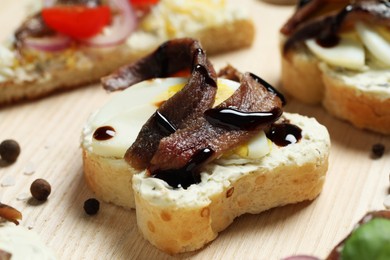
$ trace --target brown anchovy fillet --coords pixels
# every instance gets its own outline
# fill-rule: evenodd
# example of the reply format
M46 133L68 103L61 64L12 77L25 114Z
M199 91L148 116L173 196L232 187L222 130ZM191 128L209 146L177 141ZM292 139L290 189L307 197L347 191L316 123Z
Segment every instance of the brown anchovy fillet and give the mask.
M20 223L17 221L22 219L22 215L21 212L20 212L14 208L5 204L0 203L0 216L8 221L15 223L17 225Z
M348 4L351 1L343 1L347 3L340 11L335 14L326 16L319 19L310 19L298 27L298 23L307 19L298 16L294 15L290 20L281 30L282 34L289 35L289 39L285 42L283 50L285 53L297 43L308 39L315 38L320 40L329 38L336 35L340 31L345 28L349 28L358 20L366 21L369 23L381 24L390 27L390 2L383 0L374 0L372 1L358 1ZM301 8L302 12L311 7L323 7L327 0L314 0ZM300 10L296 14L301 14ZM292 22L296 16L295 22Z
M128 149L125 155L125 160L136 169L143 169L148 166L162 138L171 134L178 129L195 122L195 119L203 115L204 111L211 107L214 102L217 89L217 80L216 73L207 58L200 45L197 41L190 39L185 39L181 40L173 40L166 43L155 52L139 62L134 64L135 67L126 67L131 74L135 76L136 80L141 80L156 76L154 73L158 74L163 71L160 67L166 67L170 73L185 67L183 63L193 64L193 68L191 76L184 88L162 104L153 116L145 123L132 146ZM149 75L147 68L155 71ZM172 63L177 64L183 64L178 66L172 65L168 65ZM180 60L180 56L184 58L184 61Z
M161 45L151 54L132 64L124 66L119 69L114 73L106 77L103 77L101 81L104 88L110 91L121 90L144 80L161 77L167 77L177 72L194 67L193 61L194 49L201 48L199 44L190 38L182 38L179 39L168 41ZM211 67L208 61L206 66Z
M287 21L283 26L280 31L285 35L289 35L295 31L299 25L312 18L320 15L320 10L324 9L327 6L332 5L332 7L338 5L343 5L338 9L340 9L347 5L352 1L348 0L309 0L307 3L301 6L297 6L297 10ZM331 10L327 10L328 12Z
M358 223L358 225L362 225L375 218L382 218L389 219L390 221L390 211L384 210L380 210L382 211L378 211L368 212ZM326 259L327 260L338 260L342 258L340 256L341 250L346 241L352 234L352 232L348 234L346 238L345 238L338 244L334 248L331 252Z
M152 159L150 169L151 174L164 175L164 170L179 169L187 169L189 165L192 171L195 166L197 168L218 157L224 152L246 142L260 131L277 120L282 115L282 103L276 94L269 91L263 86L249 73L245 73L242 78L240 87L235 92L232 96L216 107L205 112L205 116L198 117L195 121L184 128L179 129L174 133L162 139L157 150ZM191 161L205 150L209 151L208 156L196 165L191 165ZM226 108L228 113L230 111L241 113L245 115L235 117L235 115L228 114L225 121L223 115L217 113ZM265 113L263 118L257 117L260 113ZM248 117L253 116L253 121ZM257 113L256 116L252 112Z
M223 78L238 82L240 82L240 80L242 77L242 73L237 70L237 69L230 65L228 65L218 71L218 78Z

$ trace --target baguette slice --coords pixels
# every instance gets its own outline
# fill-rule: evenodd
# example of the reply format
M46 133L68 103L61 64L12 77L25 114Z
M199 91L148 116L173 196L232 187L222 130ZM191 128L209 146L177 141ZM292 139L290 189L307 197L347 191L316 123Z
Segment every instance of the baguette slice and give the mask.
M2 60L0 64L0 106L24 100L36 99L57 92L83 86L89 83L96 82L102 77L112 72L122 65L129 64L150 52L166 40L178 37L189 37L198 39L209 54L216 54L250 46L253 41L255 32L253 23L246 11L227 4L214 10L212 5L205 9L206 1L193 1L184 3L192 8L189 13L185 6L180 8L184 10L178 20L166 20L162 18L177 16L181 4L171 0L162 0L149 15L144 18L148 22L132 33L125 43L111 47L96 48L78 45L62 51L52 52L46 52L22 48L22 63L18 57L16 50L6 45L0 46L0 56Z
M364 71L354 71L338 67L331 66L321 61L316 57L304 46L300 44L300 47L292 49L286 54L282 54L282 79L283 89L295 98L304 103L309 104L315 104L322 103L329 113L337 117L348 121L358 128L366 129L385 134L390 134L390 68L385 68L368 63L368 69Z
M302 139L297 143L282 147L273 145L270 153L254 163L239 165L223 165L217 162L210 164L206 171L202 173L202 182L187 189L173 189L161 180L147 177L144 172L133 176L133 186L135 198L137 221L140 230L144 237L159 249L170 254L192 251L200 248L217 237L218 233L230 225L235 218L245 213L256 214L272 208L302 201L315 199L321 191L328 166L328 157L330 142L327 130L314 119L294 114L283 113L285 118L302 129Z
M170 254L192 251L200 248L217 237L218 233L226 228L238 216L245 213L257 214L271 208L302 201L315 199L322 190L328 166L328 158L330 146L329 135L325 127L321 125L314 119L294 114L284 113L283 117L302 129L302 138L299 142L283 147L272 144L270 153L253 163L225 165L221 160L211 163L203 173L201 183L193 185L186 189L174 189L162 180L145 176L145 172L138 172L130 167L122 158L117 158L97 155L88 149L88 143L85 139L88 131L84 132L83 152L84 172L88 184L98 197L108 202L128 208L136 208L138 225L144 237L158 248Z
M314 119L294 114L283 113L287 119L294 119L290 122L295 124L303 129L303 138L298 144L285 147L280 147L273 145L271 153L262 159L257 166L262 176L255 181L262 183L261 179L266 180L265 173L270 172L274 170L282 172L291 178L295 177L294 182L304 184L307 180L311 180L307 184L309 188L305 191L297 187L296 193L302 192L302 198L291 202L279 203L282 205L308 199L314 199L320 192L327 168L329 148L330 144L329 135L325 127L321 125ZM84 174L87 184L98 197L105 201L128 209L132 209L136 208L134 197L132 184L134 180L132 177L140 172L133 168L121 158L117 158L110 156L101 156L89 150L86 141L82 142ZM268 189L272 188L272 178L278 177L275 171L267 182ZM82 139L86 140L88 136L85 131ZM295 153L302 148L302 159L300 154ZM264 210L276 206L264 206ZM286 179L286 186L291 181ZM262 165L264 161L269 165ZM297 197L293 195L292 200ZM279 182L285 179L278 179Z
M316 57L312 55L308 49L303 46L301 48L297 48L286 53L281 52L281 80L283 89L289 94L301 102L314 105L321 103L322 99L323 99L325 87L321 79L322 73L318 65L319 61Z
M246 213L256 214L272 208L302 201L315 199L321 191L325 178L328 165L328 157L330 142L327 130L314 119L294 114L284 113L285 118L302 129L302 139L297 143L284 147L272 146L271 152L256 163L244 165L232 165L226 166L216 163L209 165L206 171L202 173L202 182L187 189L172 189L164 181L154 178L146 177L145 172L138 174L126 164L124 160L96 156L84 149L84 172L89 185L99 197L106 201L129 208L135 206L138 225L143 236L159 249L170 254L192 251L200 248L217 237L218 233L230 225L237 216Z
M390 134L390 32L389 28L390 18L390 8L387 2L377 0L363 1L341 0L336 4L320 0L315 0L308 2L303 2L299 5L294 13L281 29L282 86L286 91L301 102L309 104L322 104L332 115L350 122L358 128L366 129L385 134Z
M135 207L138 225L144 237L162 251L172 254L197 250L212 240L238 216L245 213L258 213L277 206L313 199L321 192L327 170L330 142L327 130L315 120L295 114L282 113L283 96L261 78L251 73L241 73L230 66L221 70L217 79L215 71L199 44L191 39L178 39L165 44L164 48L117 72L104 82L113 88L132 85L117 95L92 116L84 128L82 142L86 179L92 189L104 199L108 198L115 203L128 203L124 206ZM163 67L169 72L182 70L187 62L193 67L191 76L187 78L154 78L159 72L161 56L165 62L160 65L164 66L174 58L174 67ZM124 160L138 169L138 172L126 164ZM181 51L181 58L177 58L176 49Z

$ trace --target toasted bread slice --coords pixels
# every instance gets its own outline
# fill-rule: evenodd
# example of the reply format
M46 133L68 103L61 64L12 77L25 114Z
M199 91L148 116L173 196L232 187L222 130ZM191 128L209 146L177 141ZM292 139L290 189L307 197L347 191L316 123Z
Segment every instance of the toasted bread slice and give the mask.
M223 3L211 4L206 1L192 1L185 6L181 3L169 0L162 0L154 8L141 22L137 30L132 33L124 43L109 47L89 47L78 44L64 50L53 52L48 52L31 49L23 46L17 50L8 44L0 47L0 57L4 58L0 64L0 105L9 104L18 101L34 99L42 97L52 93L82 86L97 81L102 77L112 72L121 66L132 62L152 51L163 42L176 37L190 37L200 40L205 50L210 54L225 52L247 47L252 44L255 32L254 25L246 11ZM173 15L179 19L167 19Z
M285 113L285 117L293 124L299 126L302 130L303 138L297 143L282 147L273 145L270 153L252 164L223 166L217 163L210 165L202 175L202 182L187 189L172 189L161 180L147 177L144 172L133 176L133 185L138 225L144 237L157 247L167 253L175 253L192 251L200 248L217 237L218 233L231 224L235 218L245 213L256 214L272 208L302 201L315 199L322 190L328 166L329 138L326 128L321 125L315 120L295 114L289 114Z
M348 121L358 128L366 129L385 134L390 134L390 92L389 88L390 76L390 68L379 67L374 64L368 64L367 70L361 71L354 71L328 65L316 57L305 47L301 46L300 48L296 48L282 55L282 79L283 89L295 98L304 103L309 104L317 104L322 103L325 108L333 115L337 117Z
M337 4L325 3L321 0L313 0L313 1L301 4L293 15L281 29L282 86L287 92L300 101L309 104L322 104L332 115L348 121L357 127L385 134L390 134L390 33L388 25L390 21L388 5L381 1L341 1ZM354 13L358 13L364 9L364 16L354 16Z
M121 95L117 95L104 109L91 116L84 128L82 139L84 174L88 185L100 199L127 208L135 208L139 227L146 239L163 251L171 254L196 250L217 237L218 233L227 227L238 216L245 213L259 213L271 208L302 201L315 199L322 190L327 170L330 145L329 135L325 127L321 125L314 119L295 114L283 113L283 120L300 128L302 137L298 142L283 146L279 146L266 139L258 150L267 151L257 158L251 159L239 157L234 159L221 158L208 164L201 174L201 182L191 185L187 188L173 188L163 180L152 177L146 171L133 169L123 158L126 150L134 140L143 121L137 117L148 118L139 114L140 111L147 111L146 106L140 106L143 100L133 105L134 109L121 105ZM147 84L143 89L158 97L162 95L152 88L153 80L130 87L126 93L140 93L142 84ZM111 126L115 129L111 139L97 141L93 139L98 130ZM156 88L164 93L164 87L160 81ZM131 95L123 95L123 100L127 100ZM146 96L146 92L138 95Z

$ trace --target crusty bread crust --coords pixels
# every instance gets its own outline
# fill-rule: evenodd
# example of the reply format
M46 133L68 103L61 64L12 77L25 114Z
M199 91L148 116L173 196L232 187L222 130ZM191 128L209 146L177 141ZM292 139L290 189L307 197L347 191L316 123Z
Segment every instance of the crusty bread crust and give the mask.
M149 53L159 46L163 42L159 41L153 45L149 45L142 49L133 50L125 44L108 50L103 49L89 50L94 54L88 56L91 66L85 67L69 68L65 66L60 66L56 69L51 67L42 67L42 63L39 64L41 74L30 79L17 78L4 82L0 82L0 106L20 101L34 99L46 96L53 93L83 86L89 83L97 82L102 77L114 71L119 67L132 62ZM210 26L187 36L199 39L206 51L210 54L216 54L250 46L253 41L255 33L254 25L251 19L238 19L222 25ZM63 60L59 60L56 64L62 64ZM55 56L51 59L57 59ZM52 60L51 63L56 63Z
M52 70L48 73L42 74L41 77L34 77L34 79L29 79L25 80L15 79L1 83L0 84L0 106L17 102L36 99L47 96L51 94L87 85L87 84L97 82L101 77L110 73L116 68L127 63L125 59L116 52L109 52L113 55L117 55L120 57L114 62L111 58L109 62L93 62L93 66L86 68L81 68L73 69L65 68L57 70ZM101 56L103 60L105 55L109 55L106 53Z
M129 209L135 208L134 196L132 186L132 176L138 172L122 159L99 156L83 148L83 159L84 175L88 186L96 195L99 198L106 202L111 203Z
M274 207L316 198L322 189L328 165L330 142L327 130L314 119L294 114L284 113L285 117L302 129L302 138L298 143L284 147L273 146L270 153L248 168L241 166L226 166L215 164L211 165L207 172L212 172L215 179L209 179L198 185L192 185L186 190L181 189L175 190L161 184L161 179L154 183L156 179L145 176L145 172L138 173L129 167L123 159L107 158L95 155L83 147L84 172L88 184L98 197L106 201L128 208L136 207L137 221L141 232L147 240L163 251L171 254L196 250L200 248L217 237L218 233L227 227L238 216L245 213L258 213ZM189 192L193 197L185 199ZM133 200L135 196L135 206Z
M373 91L373 84L367 83L363 83L358 80L351 84L349 79L347 83L346 77L352 78L367 72L356 72L348 71L343 75L344 72L338 68L334 68L326 65L309 52L305 46L301 45L297 48L291 49L286 54L282 53L282 80L283 88L289 94L300 101L307 104L317 104L322 103L329 113L337 117L348 121L358 128L366 129L385 134L390 134L390 91L389 86L383 86L382 93L377 91ZM386 75L387 79L382 84L389 84L390 77ZM385 74L389 75L390 69L385 70ZM375 71L376 68L370 67L369 71Z
M257 214L272 208L302 201L315 199L322 189L327 169L326 158L322 158L319 167L310 161L303 165L286 166L280 165L270 170L261 168L257 171L247 173L244 176L223 189L220 193L210 197L210 204L197 207L159 207L144 199L139 192L135 192L137 221L140 230L144 237L159 249L169 254L173 254L197 250L216 238L219 233L230 225L235 218L245 213Z
M255 36L255 28L252 20L246 19L241 19L219 26L215 26L207 28L203 31L199 31L193 38L198 39L207 53L211 55L230 51L251 46Z
M282 59L281 61L282 69L281 79L283 88L287 93L304 103L313 105L321 103L323 98L324 86L320 79L322 74L318 66L318 60L314 56L307 52L302 51L300 52L290 52L281 55Z

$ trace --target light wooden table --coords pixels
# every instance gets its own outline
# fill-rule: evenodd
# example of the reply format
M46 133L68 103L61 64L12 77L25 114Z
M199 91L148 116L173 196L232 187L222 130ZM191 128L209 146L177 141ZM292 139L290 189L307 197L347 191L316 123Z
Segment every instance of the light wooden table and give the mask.
M137 229L135 213L102 202L98 215L90 217L83 212L83 202L94 195L88 189L83 178L81 152L79 145L81 128L88 115L107 101L111 97L98 84L82 89L57 95L38 101L0 109L0 141L9 138L17 139L23 149L17 162L9 167L0 168L0 183L6 178L15 179L15 186L0 187L0 200L21 210L23 214L21 225L33 228L51 248L55 250L61 259L167 259L172 258L156 249L143 239ZM383 201L389 190L390 159L388 151L381 159L375 160L370 158L371 145L381 142L390 149L390 138L357 129L330 116L320 107L304 106L291 99L285 110L316 117L322 124L328 127L332 141L329 172L322 194L313 202L301 203L273 209L258 215L245 215L240 217L215 240L203 249L192 254L175 256L174 258L215 259L278 259L294 254L309 254L324 258L332 247L348 233L359 218L369 210L383 209ZM257 35L252 48L211 58L217 69L229 63L244 71L254 72L275 85L279 85L278 29L294 9L290 6L275 6L256 0L243 0L238 3L248 7L256 21ZM0 0L1 39L5 37L15 27L23 12L22 1ZM30 185L35 178L45 178L52 184L52 193L48 201L40 205L31 205L28 200L19 200L28 193ZM36 170L33 175L23 175L23 168L34 162Z

